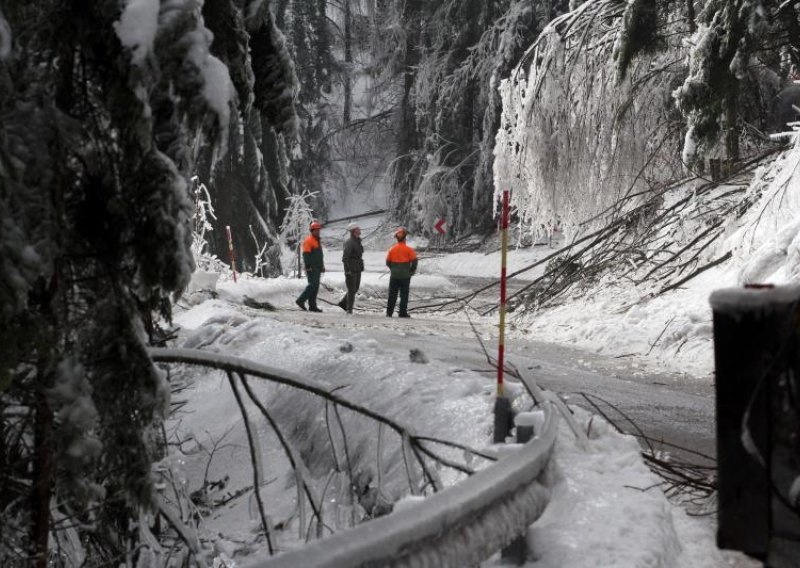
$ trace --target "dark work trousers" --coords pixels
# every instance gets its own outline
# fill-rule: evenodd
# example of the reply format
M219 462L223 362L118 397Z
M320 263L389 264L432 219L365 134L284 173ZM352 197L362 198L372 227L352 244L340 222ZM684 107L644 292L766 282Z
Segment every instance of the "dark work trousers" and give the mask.
M361 272L347 272L345 275L345 280L347 291L345 295L339 303L338 305L349 313L352 313L356 294L360 287L361 276Z
M393 313L398 293L399 291L400 296L399 315L407 315L407 311L410 283L411 278L390 278L389 285L389 293L387 307L387 315L392 315Z
M321 273L319 269L315 269L306 272L308 284L298 299L298 301L303 302L308 301L309 307L313 308L317 308L317 296L320 284Z

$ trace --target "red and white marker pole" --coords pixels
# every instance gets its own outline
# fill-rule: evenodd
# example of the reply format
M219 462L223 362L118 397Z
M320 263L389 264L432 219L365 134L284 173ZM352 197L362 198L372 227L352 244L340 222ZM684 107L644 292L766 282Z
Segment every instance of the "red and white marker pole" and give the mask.
M237 282L237 276L235 262L235 256L230 226L226 226L226 230L228 245L229 258L233 275L234 284Z
M497 387L494 411L494 443L503 443L510 433L513 419L510 399L505 397L504 388L505 331L505 323L507 292L507 257L509 213L509 191L504 189L503 194L501 225L501 262L500 299L500 315L497 366Z
M507 258L508 236L509 212L509 194L508 190L504 190L503 195L501 229L501 266L500 289L500 311L498 353L497 382L497 396L500 397L504 396L504 386L503 382L504 376L505 334L505 324L507 293Z

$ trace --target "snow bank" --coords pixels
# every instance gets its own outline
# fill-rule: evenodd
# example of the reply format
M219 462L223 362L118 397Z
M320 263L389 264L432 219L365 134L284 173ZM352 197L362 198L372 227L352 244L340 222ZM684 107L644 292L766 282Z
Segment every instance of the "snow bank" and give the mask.
M206 301L176 315L175 322L182 327L181 346L230 353L275 367L286 368L307 379L339 390L338 394L392 418L418 432L424 432L475 447L483 446L491 423L491 399L480 374L464 370L455 374L451 366L434 360L424 365L410 361L408 350L385 347L367 333L332 329L323 329L277 321L224 299L227 293L234 301L241 293L263 294L258 282L221 283L219 299ZM289 388L254 380L251 384L304 459L317 492L324 497L328 525L340 530L363 517L375 504L395 501L409 491L398 436L386 428L380 435L377 424L343 410L340 417L348 434L349 457L364 492L356 506L350 505L347 478L338 472L332 454L325 408L316 398ZM210 480L226 479L223 492L211 492L211 501L251 485L250 460L240 413L222 373L193 369L189 378L192 386L180 396L187 403L170 426L185 443L174 457L191 492L199 488L212 446L220 445L207 473ZM258 425L264 485L261 491L273 521L284 528L277 537L282 548L300 546L296 501L295 478L270 429L254 410L249 417ZM205 521L204 538L239 543L238 557L259 551L266 545L258 540L258 515L246 490L242 498L214 511ZM439 474L447 486L463 478L463 474L443 469ZM381 437L383 478L376 477L377 439ZM272 291L283 285L290 291L299 281L279 279ZM462 451L442 449L442 454L463 462ZM341 437L333 428L340 460L344 459Z
M800 145L784 153L773 163L758 170L744 199L756 201L738 223L732 224L724 246L734 253L734 264L738 269L738 284L763 283L786 284L800 281L800 171Z
M528 535L528 543L536 559L525 565L530 568L594 568L598 566L620 568L638 568L644 566L710 568L725 565L724 559L714 545L714 534L708 524L688 517L681 508L671 505L657 485L661 480L645 466L640 456L641 449L634 438L617 433L604 421L576 407L576 418L590 434L589 450L584 452L579 449L571 433L562 425L557 439L553 462L554 485L550 504L539 521L532 526Z

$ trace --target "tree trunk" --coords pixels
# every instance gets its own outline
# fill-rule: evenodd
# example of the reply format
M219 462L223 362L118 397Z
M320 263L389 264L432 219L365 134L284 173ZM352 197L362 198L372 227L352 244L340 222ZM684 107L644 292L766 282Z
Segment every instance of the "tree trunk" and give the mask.
M415 80L416 67L420 59L420 34L421 22L419 0L408 0L405 5L405 11L403 15L403 24L407 31L405 48L402 91L398 110L397 143L397 159L395 169L394 191L396 198L396 210L400 217L404 217L412 197L413 189L411 179L414 162L413 152L415 148L416 129L415 114L411 99L412 90Z
M34 435L34 458L33 485L31 499L32 522L31 527L31 539L34 556L34 567L39 568L46 568L48 564L49 512L49 505L53 473L52 443L53 431L53 417L52 412L48 404L44 390L47 383L41 370L37 379L38 386L36 395Z
M739 135L737 125L737 113L738 85L735 79L732 80L725 99L725 141L727 158L730 163L738 161L739 157Z
M344 0L344 54L345 68L343 74L344 101L343 106L343 123L345 126L349 124L351 120L352 90L351 79L350 75L353 61L352 54L351 6L350 5L350 0Z

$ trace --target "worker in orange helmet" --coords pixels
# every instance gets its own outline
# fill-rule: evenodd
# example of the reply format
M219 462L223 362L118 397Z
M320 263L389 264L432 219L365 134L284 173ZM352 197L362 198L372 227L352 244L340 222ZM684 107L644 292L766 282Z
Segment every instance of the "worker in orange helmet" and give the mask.
M390 270L389 294L386 313L386 317L392 317L398 293L400 294L399 317L404 318L410 317L407 310L410 284L411 277L415 274L418 264L417 256L414 250L406 244L407 230L403 227L399 227L394 234L397 243L391 247L387 254L386 263Z
M301 295L297 298L296 303L302 310L306 310L305 302L308 301L308 311L315 312L321 312L317 305L317 296L320 284L321 274L325 272L324 258L320 238L320 233L323 225L315 219L310 225L310 234L304 241L302 247L303 259L305 267L308 284Z

